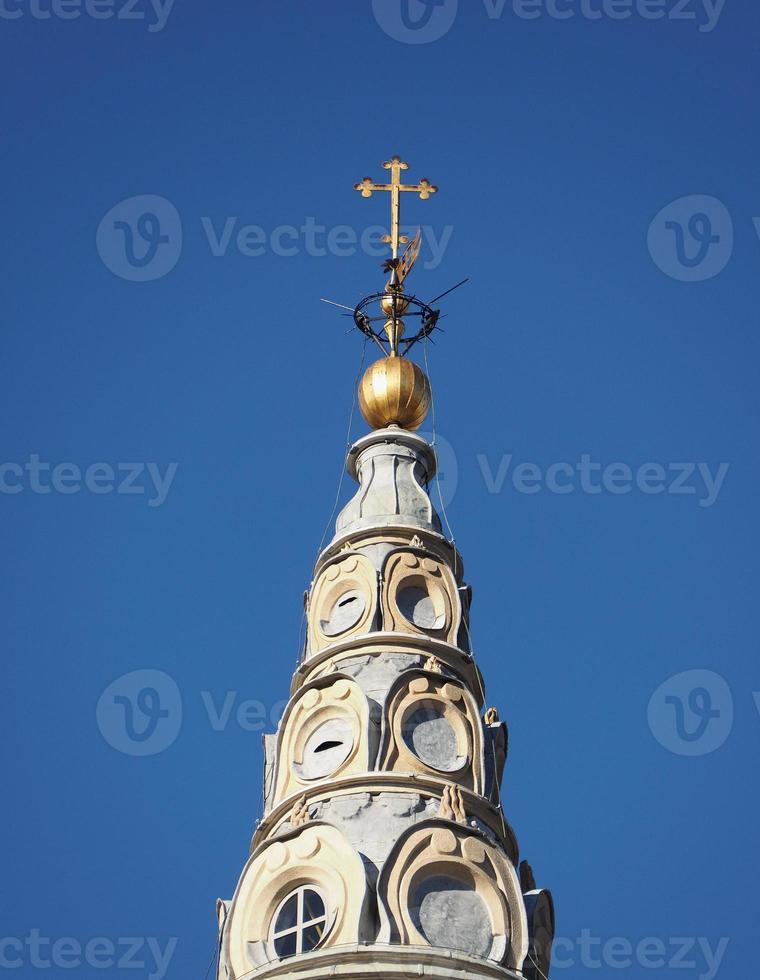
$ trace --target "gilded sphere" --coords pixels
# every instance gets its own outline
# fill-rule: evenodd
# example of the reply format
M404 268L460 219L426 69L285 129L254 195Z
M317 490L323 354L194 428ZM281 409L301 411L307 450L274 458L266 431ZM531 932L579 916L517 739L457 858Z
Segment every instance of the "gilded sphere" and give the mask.
M374 430L395 424L405 429L414 431L419 428L425 418L430 404L431 394L429 382L423 371L409 359L397 356L388 356L377 361L368 367L359 384L358 395L360 410L365 420Z
M380 305L383 312L386 316L402 316L408 308L409 304L408 300L402 295L390 293L385 293L380 300Z

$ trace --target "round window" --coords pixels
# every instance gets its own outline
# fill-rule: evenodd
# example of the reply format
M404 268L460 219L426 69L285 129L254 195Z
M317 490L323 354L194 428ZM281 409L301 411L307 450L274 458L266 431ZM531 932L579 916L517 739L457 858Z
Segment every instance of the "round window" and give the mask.
M447 875L436 875L425 879L417 888L410 911L414 925L431 945L459 950L478 957L488 957L493 944L493 930L487 906L483 899L469 884Z
M359 590L351 590L343 593L332 603L325 619L321 619L319 624L321 632L326 636L331 637L336 636L355 626L361 618L366 608L365 599Z
M323 940L327 931L327 917L325 903L320 893L312 886L302 886L289 895L279 906L272 922L271 937L277 957L282 958L308 952L316 948Z
M304 748L302 762L294 764L295 771L302 779L318 779L335 771L348 757L353 747L354 741L352 729L346 718L334 718L326 721L319 725L309 737Z
M396 597L397 606L404 617L420 629L429 630L440 630L446 626L446 608L442 591L434 586L431 592L427 580L419 579L410 581L399 590Z
M424 705L417 708L404 719L402 731L405 744L421 761L432 768L446 772L452 772L460 769L466 760L458 754L458 743L455 730L439 708L434 705Z

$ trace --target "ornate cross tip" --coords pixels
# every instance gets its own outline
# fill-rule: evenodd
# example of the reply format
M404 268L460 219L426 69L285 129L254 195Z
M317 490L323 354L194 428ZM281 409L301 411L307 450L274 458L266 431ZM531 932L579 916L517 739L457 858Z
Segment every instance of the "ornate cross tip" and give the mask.
M424 200L428 199L430 195L436 193L438 189L437 185L432 185L427 179L423 178L419 184L420 194L420 198Z
M354 189L361 192L363 197L368 198L372 196L374 185L370 177L365 177L362 181L354 185Z

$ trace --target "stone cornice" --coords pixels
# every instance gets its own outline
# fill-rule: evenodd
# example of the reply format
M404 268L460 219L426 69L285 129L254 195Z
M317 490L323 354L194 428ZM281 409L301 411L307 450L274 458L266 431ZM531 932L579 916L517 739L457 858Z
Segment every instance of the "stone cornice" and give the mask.
M292 697L317 669L332 660L338 661L353 656L395 653L435 657L452 670L468 687L476 698L479 708L484 706L484 685L480 672L471 656L452 644L419 634L390 631L379 631L352 636L346 640L335 643L302 661L294 673L290 692Z
M432 777L419 773L402 774L397 772L372 771L341 778L327 780L283 799L258 824L252 838L250 848L251 852L276 832L279 825L285 822L297 802L304 801L307 806L338 797L358 793L385 793L389 792L414 793L433 798L441 799L449 781ZM467 816L479 818L492 832L514 864L518 865L519 857L518 844L512 828L497 808L483 797L467 789L461 788Z
M296 978L300 980L323 980L330 977L339 977L345 980L368 976L409 980L414 977L424 977L436 980L473 980L478 977L487 980L522 980L520 974L489 961L472 957L462 952L432 946L389 946L374 944L332 947L270 963L235 980L267 980L281 977Z
M373 522L361 527L339 533L324 549L318 557L314 570L314 577L318 574L324 564L350 544L354 550L376 543L385 543L397 541L399 545L407 544L415 535L419 536L426 548L435 553L448 562L461 579L464 570L463 559L453 544L443 534L428 527L407 521L396 520L388 522Z

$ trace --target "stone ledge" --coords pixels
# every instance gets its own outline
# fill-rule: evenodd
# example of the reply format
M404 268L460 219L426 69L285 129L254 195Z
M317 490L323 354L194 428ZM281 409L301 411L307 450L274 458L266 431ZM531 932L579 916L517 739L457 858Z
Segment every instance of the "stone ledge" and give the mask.
M453 644L417 633L405 633L393 631L377 631L357 635L332 644L300 663L293 676L290 692L293 696L317 669L332 660L336 661L357 656L380 656L390 653L406 653L423 657L435 656L467 685L475 697L480 709L484 707L484 682L472 656Z
M296 803L303 799L306 806L343 796L358 793L380 794L395 791L406 794L413 792L425 796L441 799L449 781L417 773L404 774L396 772L371 771L340 778L327 780L284 799L259 822L251 840L250 852L272 836L276 836L282 824L286 822ZM515 866L519 863L519 851L514 831L498 809L482 796L462 787L462 792L468 816L482 820L500 843Z
M492 980L522 980L521 974L486 960L478 959L456 951L435 947L389 946L373 944L344 946L325 949L271 963L245 975L245 980L265 980L265 978L290 977L302 980L326 980L331 977L339 977L345 980L370 976L414 980L421 977L436 980L472 980L477 977Z

